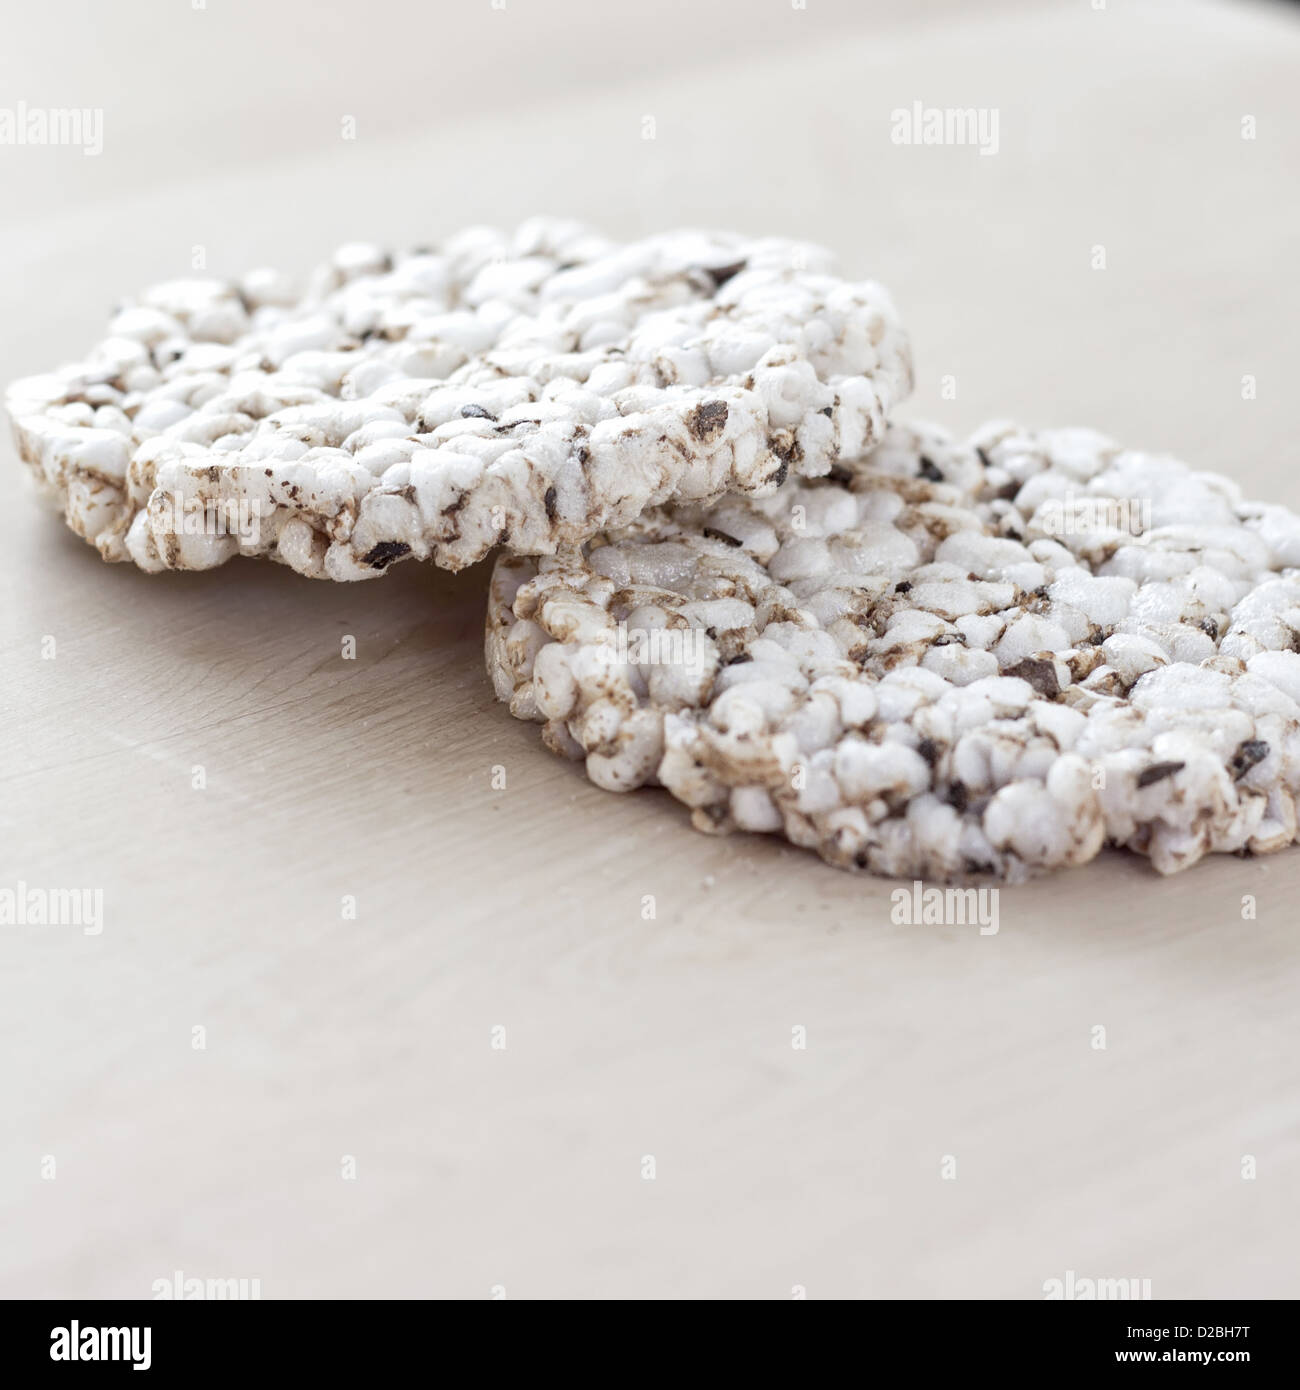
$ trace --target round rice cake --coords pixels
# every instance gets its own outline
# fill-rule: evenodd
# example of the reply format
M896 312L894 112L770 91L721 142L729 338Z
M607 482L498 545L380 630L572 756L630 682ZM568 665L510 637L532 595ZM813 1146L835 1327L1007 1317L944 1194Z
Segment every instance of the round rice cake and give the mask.
M499 546L542 555L631 521L649 504L773 490L789 473L814 477L879 440L888 411L912 386L909 348L888 296L878 284L837 279L826 251L786 240L684 231L619 246L574 223L536 218L509 235L477 227L397 259L370 245L344 246L301 293L278 274L259 271L238 281L186 280L159 285L119 311L85 362L19 381L6 394L18 449L61 506L70 526L113 561L130 559L146 570L211 568L238 554L270 556L311 577L368 578L408 555L459 570Z
M493 578L485 654L497 694L519 718L541 721L548 746L585 764L590 779L611 790L659 783L690 808L698 828L779 833L841 868L957 882L983 876L1010 881L1092 859L1107 842L1146 854L1163 874L1183 869L1209 852L1271 853L1296 839L1300 733L1300 519L1285 508L1243 501L1232 481L1118 446L1090 430L1027 431L994 423L960 444L932 427L894 424L874 453L819 480L792 481L772 497L663 508L572 553L541 560L502 556Z

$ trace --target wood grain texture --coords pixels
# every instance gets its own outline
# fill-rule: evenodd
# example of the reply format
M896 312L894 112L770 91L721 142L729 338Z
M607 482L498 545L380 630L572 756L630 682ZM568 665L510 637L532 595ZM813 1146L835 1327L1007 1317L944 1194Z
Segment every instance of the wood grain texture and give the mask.
M1207 863L1171 881L1117 853L1073 874L1001 893L999 934L889 922L890 883L840 874L776 841L700 836L663 793L603 794L492 701L480 658L486 570L451 576L406 563L374 583L336 587L249 562L206 575L146 576L99 559L29 501L7 449L0 509L0 882L104 888L105 931L0 928L0 1293L140 1297L169 1275L260 1277L264 1296L616 1297L835 1296L1041 1297L1045 1278L1078 1275L1151 1278L1155 1296L1300 1295L1296 909L1300 854ZM1007 6L974 18L867 12L820 33L814 3L795 39L772 32L715 60L608 69L608 81L493 113L419 117L347 146L256 94L297 154L257 146L245 111L221 154L162 170L141 162L142 128L124 124L79 192L78 152L0 150L0 174L19 194L0 222L0 366L4 379L76 355L121 290L185 270L198 243L217 274L265 261L300 267L350 235L420 241L470 222L561 210L629 234L684 221L813 236L891 284L918 347L917 413L966 428L991 415L1094 426L1238 477L1250 493L1300 505L1295 446L1300 25L1287 10L1223 5ZM913 101L1000 109L1000 153L891 146L888 113ZM495 62L522 65L560 30L499 43ZM154 38L164 53L184 43L174 16ZM707 9L706 36L735 16L722 0Z

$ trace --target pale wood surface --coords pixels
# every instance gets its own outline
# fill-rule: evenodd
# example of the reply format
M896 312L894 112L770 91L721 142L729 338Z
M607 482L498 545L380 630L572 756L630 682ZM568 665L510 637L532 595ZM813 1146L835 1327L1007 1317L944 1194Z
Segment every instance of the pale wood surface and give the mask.
M371 585L317 585L269 564L158 578L107 566L27 499L6 445L0 525L0 882L104 888L105 932L0 928L0 1291L145 1297L163 1276L259 1277L264 1296L694 1296L1041 1296L1043 1280L1065 1274L1151 1278L1155 1296L1300 1295L1296 900L1300 854L1210 863L1169 881L1114 853L1082 872L1001 895L1001 933L891 925L888 883L841 875L774 841L701 837L663 794L602 794L493 703L480 665L484 569L453 578L408 563ZM357 143L340 142L329 65L357 47L345 26L326 42L303 7L314 75L278 88L269 58L237 43L248 12L142 13L130 40L148 55L244 53L243 87L223 128L212 94L170 76L171 119L126 81L94 86L128 40L76 28L72 7L45 6L9 46L1 104L103 102L105 154L0 149L0 376L40 369L89 343L119 292L186 269L195 243L218 274L266 261L302 267L350 235L404 242L543 210L577 213L627 235L689 220L813 236L892 285L918 345L917 413L965 427L991 415L1098 427L1236 476L1253 492L1300 505L1295 446L1300 22L1286 9L1240 5L1005 6L954 19L955 6L773 14L721 1L700 7L692 44L637 52L647 15L517 3L494 15L485 3L457 32L491 34L495 70L528 75L468 110L410 96L440 20L429 11L390 55L396 77L367 88ZM999 108L1000 153L891 146L889 111L914 102ZM548 86L526 60L586 43L610 55L600 76ZM71 47L51 56L35 25L57 28ZM213 23L215 51L181 27Z

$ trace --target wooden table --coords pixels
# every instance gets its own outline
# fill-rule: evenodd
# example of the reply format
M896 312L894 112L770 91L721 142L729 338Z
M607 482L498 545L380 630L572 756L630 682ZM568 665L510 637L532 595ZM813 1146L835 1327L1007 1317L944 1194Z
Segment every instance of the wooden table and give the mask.
M1052 1277L1149 1277L1155 1296L1300 1295L1296 908L1300 853L1210 862L1169 881L1124 855L1000 896L1000 932L890 924L890 883L845 875L763 837L704 838L664 793L603 794L492 701L480 660L485 569L453 577L408 563L373 583L332 587L265 563L157 577L108 566L28 500L7 447L0 518L0 884L103 888L105 929L0 928L0 1293L149 1297L155 1279L257 1277L263 1296L664 1297L1040 1297ZM990 416L1087 425L1237 477L1248 492L1297 505L1300 20L1284 7L1213 4L927 6L745 8L732 0L634 15L512 3L445 19L463 59L417 96L436 22L419 6L381 69L341 96L336 79L356 37L303 6L292 74L250 39L290 21L214 5L105 33L66 5L18 15L0 100L104 105L105 153L1 148L0 377L42 369L90 344L119 294L189 268L195 246L219 275L264 262L302 268L348 237L415 243L469 222L573 212L624 235L689 221L815 237L892 286L918 346L915 413L966 428ZM919 102L999 111L998 153L891 144L890 112ZM603 56L599 83L572 64L575 43ZM239 92L209 67L243 54ZM359 139L340 139L341 115L359 115Z

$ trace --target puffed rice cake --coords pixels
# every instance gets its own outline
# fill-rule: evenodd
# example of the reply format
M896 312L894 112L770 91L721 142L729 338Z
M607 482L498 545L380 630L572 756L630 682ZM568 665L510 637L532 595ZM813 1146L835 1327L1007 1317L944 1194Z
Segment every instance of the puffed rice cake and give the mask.
M909 348L888 296L878 284L837 279L828 252L797 242L685 231L619 246L574 223L536 218L509 235L477 227L395 260L374 246L344 246L300 294L282 276L262 271L237 281L183 280L157 286L118 312L85 362L15 383L5 397L20 453L63 509L69 525L111 561L132 560L144 570L211 568L238 554L270 556L307 575L342 580L372 577L408 555L458 570L498 547L542 555L633 520L649 504L771 491L788 475L815 476L880 439L887 413L912 386Z
M1085 863L1108 842L1144 854L1167 875L1213 852L1269 853L1296 840L1300 737L1300 518L1282 507L1244 501L1232 481L1074 429L1033 432L993 423L960 444L932 426L894 424L873 453L818 480L792 480L774 496L659 508L628 527L552 558L499 557L492 584L485 653L496 693L520 719L542 721L544 741L610 790L659 783L688 806L699 829L774 832L844 868L943 881L1020 880L1047 870Z

